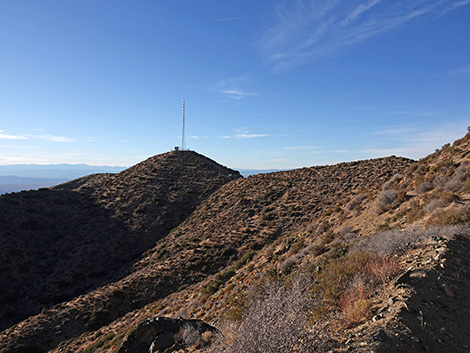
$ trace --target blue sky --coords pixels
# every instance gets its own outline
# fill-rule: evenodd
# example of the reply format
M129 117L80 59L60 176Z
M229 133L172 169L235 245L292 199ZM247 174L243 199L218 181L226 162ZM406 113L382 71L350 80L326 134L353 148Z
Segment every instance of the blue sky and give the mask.
M120 0L0 0L0 164L33 163L77 163L130 166L150 156L168 151L181 143L181 101L186 100L186 146L230 167L250 169L292 168L378 157L393 154L418 159L464 135L470 119L470 0L403 1L365 0L351 2L330 0L235 1L229 0Z

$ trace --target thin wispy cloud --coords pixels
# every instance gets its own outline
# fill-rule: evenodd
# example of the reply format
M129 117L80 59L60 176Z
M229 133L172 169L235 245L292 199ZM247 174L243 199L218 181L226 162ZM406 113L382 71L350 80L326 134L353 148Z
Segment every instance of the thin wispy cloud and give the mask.
M223 93L229 96L230 98L238 100L243 98L256 96L257 94L253 92L243 91L239 89L221 89L223 90L219 90L219 92Z
M239 17L234 17L224 18L216 19L215 22L222 22L235 21L248 19L253 17L247 16L241 16Z
M435 116L443 113L440 111L427 111L407 110L398 110L396 111L391 111L379 114L380 115L403 115L420 116L424 117L429 116Z
M258 93L250 91L244 88L247 85L253 80L249 77L245 76L239 77L233 77L229 78L219 81L216 85L216 90L220 93L225 95L231 99L238 100L243 99L247 97L254 97L258 95Z
M19 135L13 135L5 133L4 132L3 130L0 130L0 139L5 140L25 140L26 138L26 137Z
M260 138L270 136L267 134L255 134L243 133L239 133L241 134L236 134L235 137L238 138L243 139L247 139Z
M401 126L389 127L375 132L374 135L380 136L380 140L385 145L374 147L366 148L360 151L367 158L380 156L397 155L417 159L421 158L433 152L435 148L439 147L447 143L451 143L456 139L462 136L465 131L465 122L439 125L429 129L423 128L423 126ZM386 146L393 145L393 147Z
M287 146L283 147L284 150L298 152L318 152L318 147L309 145L303 145L299 146Z
M59 136L47 134L44 135L25 135L29 137L29 138L41 140L50 142L63 143L67 143L76 142L76 139L71 138L63 136Z
M268 134L252 133L248 131L243 129L239 129L236 134L223 136L223 138L228 139L251 139L268 137L269 136Z
M258 138L267 137L270 135L266 134L256 134L242 133L238 133L240 134L222 136L224 137L222 138L229 139L235 138L238 139L251 139Z
M276 18L266 31L259 42L260 51L266 56L268 62L279 69L308 63L334 54L386 32L391 31L413 21L424 20L430 21L438 18L449 12L470 4L470 0L453 1L449 0L438 0L434 1L422 0L409 1L401 0L391 2L382 0L365 0L357 2L347 2L336 0L300 0L295 2L285 1L276 10Z
M449 76L465 76L470 75L470 64L465 66L452 70L449 72L448 73Z

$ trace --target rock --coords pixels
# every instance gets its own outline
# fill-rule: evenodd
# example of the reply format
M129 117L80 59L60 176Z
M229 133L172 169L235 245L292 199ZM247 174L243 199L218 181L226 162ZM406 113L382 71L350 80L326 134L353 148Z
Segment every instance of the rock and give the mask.
M372 317L372 321L375 322L383 318L383 315L381 314L377 314L379 315L376 315Z
M449 298L453 298L454 296L454 294L452 290L449 285L445 284L442 285L442 286L446 294Z
M404 284L409 282L411 273L412 272L410 268L409 270L408 270L402 274L398 276L394 279L393 283L395 286L400 284Z
M179 341L174 336L184 328L188 327L196 332L199 336L203 333L209 331L214 333L219 330L201 320L183 319L176 319L164 317L155 317L157 318L147 319L140 323L134 331L132 331L124 341L118 351L118 353L156 353L164 351L169 352L173 351L172 347L177 348L184 344L181 337Z
M383 342L384 341L388 338L387 335L383 329L379 329L381 330L376 331L372 336L375 341L379 341Z

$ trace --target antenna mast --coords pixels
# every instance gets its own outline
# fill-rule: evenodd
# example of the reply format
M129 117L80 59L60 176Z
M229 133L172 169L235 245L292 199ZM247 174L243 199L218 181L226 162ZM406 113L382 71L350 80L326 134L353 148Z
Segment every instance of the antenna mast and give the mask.
M184 150L186 149L185 138L185 99L183 99L182 102L182 142L181 149Z

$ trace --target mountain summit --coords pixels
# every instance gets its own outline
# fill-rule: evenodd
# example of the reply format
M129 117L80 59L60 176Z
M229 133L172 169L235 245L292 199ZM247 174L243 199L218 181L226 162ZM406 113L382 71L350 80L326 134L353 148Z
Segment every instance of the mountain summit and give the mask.
M241 176L238 172L222 166L206 157L191 151L174 151L152 157L117 174L94 174L48 189L15 193L0 196L0 251L1 267L0 286L3 290L0 295L0 328L4 328L57 303L74 297L123 276L132 264L148 249L191 214L197 205L222 185Z

